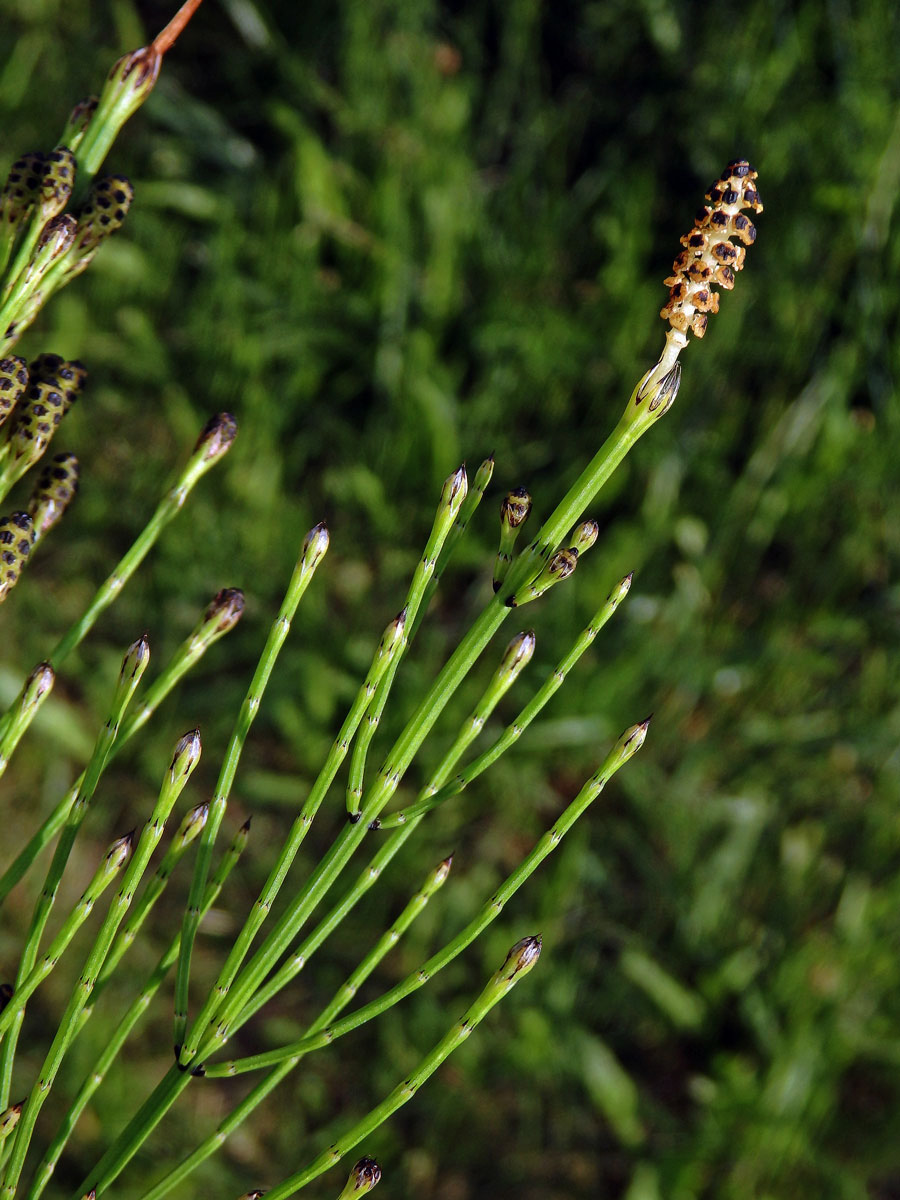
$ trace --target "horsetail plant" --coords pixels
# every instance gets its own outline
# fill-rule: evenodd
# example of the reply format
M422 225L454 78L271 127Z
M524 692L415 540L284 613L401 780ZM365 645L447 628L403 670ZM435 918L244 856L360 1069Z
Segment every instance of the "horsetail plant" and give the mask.
M509 951L504 962L463 1016L422 1060L414 1071L377 1106L303 1170L290 1177L267 1193L270 1200L286 1200L334 1165L404 1104L411 1100L419 1089L452 1052L466 1040L491 1009L536 965L541 952L541 937L536 936L523 938Z
M337 1200L350 1200L354 1197L364 1195L371 1191L380 1182L382 1173L380 1168L374 1159L364 1157L355 1164L351 1172L346 1185Z
M179 741L154 805L147 805L139 835L117 839L52 937L44 935L88 809L104 810L104 772L113 755L140 731L176 683L241 616L243 593L225 588L143 697L137 691L150 655L146 637L130 647L94 750L78 782L64 794L0 878L0 903L24 880L44 848L55 842L0 1023L0 1200L36 1200L48 1187L85 1111L158 995L171 1007L175 1060L87 1173L75 1196L91 1200L106 1194L183 1092L254 1072L261 1077L248 1093L225 1100L226 1114L192 1152L144 1188L142 1200L159 1200L191 1175L308 1056L385 1013L431 981L483 934L645 741L650 719L628 726L574 798L465 926L394 986L347 1013L359 990L448 881L451 856L434 867L299 1038L240 1056L223 1056L233 1035L291 983L354 910L430 813L473 785L527 731L627 596L632 576L620 580L554 670L485 747L469 756L507 694L522 678L536 648L532 629L516 633L480 687L480 696L411 800L394 805L394 798L461 685L475 672L502 624L524 604L554 602L549 593L568 579L600 533L585 511L632 446L669 408L677 395L688 334L701 338L719 301L714 286L730 289L756 232L742 210L761 211L754 170L735 160L712 187L667 281L671 295L661 314L670 326L662 356L638 381L618 425L527 546L516 554L517 539L532 506L524 487L509 492L501 505L499 551L489 569L494 593L450 654L388 749L373 757L382 719L431 596L490 483L495 460L485 459L471 482L461 466L444 483L429 536L398 615L388 624L315 780L301 792L269 872L212 984L197 981L194 950L200 927L247 843L248 825L243 825L215 868L216 842L226 824L239 763L282 647L330 542L322 523L308 533L232 729L212 796L190 807L163 850L166 823L198 760L201 739L195 730ZM82 366L45 353L29 365L7 352L47 298L86 267L102 242L123 221L133 194L124 177L95 178L118 132L154 86L163 56L200 0L189 0L159 38L116 63L99 98L76 107L55 150L18 160L0 196L0 331L0 498L37 462L85 379ZM194 865L183 919L154 969L114 1027L28 1181L39 1116L66 1058L175 874L193 851ZM204 473L230 448L237 430L233 416L221 413L206 426L186 467L82 615L37 667L0 721L0 774L69 656L120 592ZM245 1193L244 1199L286 1200L338 1163L406 1102L538 961L542 939L534 935L518 941L465 1014L386 1097L329 1139L328 1148L279 1184ZM121 871L121 883L99 925L39 1070L10 1104L17 1044L29 1003L91 920L102 895ZM27 511L0 520L0 600L10 591L34 547L59 519L77 489L78 462L65 453L57 454L34 487ZM338 824L333 841L304 879L296 860L314 821L329 812ZM381 1168L366 1156L355 1164L337 1200L368 1193L381 1179ZM341 879L366 841L375 853L350 883ZM308 927L320 903L325 914Z

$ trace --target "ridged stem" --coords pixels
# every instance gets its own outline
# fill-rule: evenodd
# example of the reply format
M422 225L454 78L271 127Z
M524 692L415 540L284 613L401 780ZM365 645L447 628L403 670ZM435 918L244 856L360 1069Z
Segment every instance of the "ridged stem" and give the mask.
M405 618L405 610L386 629L365 679L329 752L322 770L279 852L277 860L245 923L241 929L212 989L195 1022L196 1028L205 1029L221 996L226 994L249 949L255 936L265 919L302 844L316 814L331 785L380 680L400 646Z
M235 589L224 589L208 606L201 620L146 692L143 697L126 716L110 753L113 758L154 714L160 705L190 669L198 662L213 643L235 626L243 610L243 594ZM0 877L0 907L10 892L23 877L43 849L56 835L64 824L84 778L83 773L63 797L29 841ZM28 682L37 675L38 667Z
M14 1197L38 1115L49 1094L63 1060L81 1027L80 1017L89 1003L96 982L154 851L160 841L169 815L199 761L201 749L199 734L194 731L181 739L176 747L152 812L144 826L125 872L119 891L113 900L86 959L76 986L71 995L41 1070L39 1079L27 1100L23 1117L16 1131L14 1144L4 1172L0 1197ZM22 990L27 990L29 980L25 980Z
M311 1051L325 1046L378 1016L420 988L468 947L497 917L511 898L549 855L554 851L577 820L598 797L611 777L632 757L644 742L649 720L631 727L624 732L599 768L590 778L556 821L461 933L393 989L335 1024L280 1048L242 1059L217 1063L206 1068L206 1075L212 1078L239 1074L280 1064L286 1059L299 1059Z
M114 693L109 716L97 739L80 788L64 825L27 933L15 985L20 986L34 968L42 935L55 901L57 890L79 829L117 737L120 724L149 660L149 644L144 636L133 644L126 653ZM24 1012L24 1008L17 1011L0 1047L0 1109L8 1103L13 1061Z
M236 424L231 414L219 414L207 423L187 464L175 483L165 494L144 529L99 589L85 612L60 640L49 656L50 665L56 670L90 630L102 612L114 601L154 544L166 526L180 511L190 493L202 477L229 449L236 434Z
M278 655L285 641L298 606L328 548L328 533L323 525L317 525L306 537L278 615L272 626L230 737L200 843L183 923L176 979L174 1025L174 1042L177 1054L184 1039L187 1024L189 979L192 952L200 917L199 909L205 889L215 841L225 812L233 781L246 739L259 707Z
M338 991L307 1032L312 1033L328 1024L351 1000L360 986L397 942L424 908L431 897L443 884L449 873L450 859L443 861L425 880L421 889L409 902L400 915ZM277 1078L264 1081L263 1085L257 1088L218 1125L215 1131L200 1143L193 1152L161 1179L143 1196L141 1200L159 1200L188 1176L203 1162L218 1150L227 1138L274 1088L286 1072L275 1071Z
M408 643L404 633L406 624L414 620L426 586L434 571L438 556L451 530L467 494L467 482L464 469L460 468L445 480L440 500L427 544L414 572L403 611L405 615L390 657L375 686L374 694L366 707L365 723L359 731L352 752L349 775L348 808L351 821L361 819L358 804L362 791L362 781L368 747L383 709L400 661ZM242 933L202 1011L187 1037L183 1038L184 1024L176 1024L176 1047L184 1043L178 1059L185 1067L196 1058L199 1046L211 1029L221 1030L224 1012L240 1010L230 1003L230 991L255 935L265 919L290 865L287 855L282 855L255 908L246 932ZM335 878L342 869L364 831L355 838L350 830L345 830L333 845L326 860L331 856ZM306 821L303 813L291 836L289 849L292 860L300 843L312 820L311 811ZM357 785L360 795L354 800L352 793ZM320 788L315 788L317 809L319 800Z
M618 423L542 526L533 542L515 559L498 593L508 600L538 575L567 533L584 512L639 438L663 415L674 399L680 380L680 372L676 366L661 378L656 378L657 364L638 381Z
M299 892L233 985L229 995L215 1017L215 1027L205 1031L197 1057L200 1062L228 1039L231 1024L292 942L302 926L341 872L367 833L367 827L389 800L410 763L449 699L509 612L503 605L491 602L470 628L390 752L386 761L365 795L359 823L348 825L341 831L312 874L305 887Z
M541 949L540 936L523 939L511 949L502 967L492 976L487 985L461 1018L420 1062L413 1072L383 1100L324 1151L304 1170L296 1173L266 1193L268 1200L286 1200L335 1164L402 1106L409 1101L451 1053L465 1041L488 1013L537 962Z
M132 1031L145 1014L158 990L177 959L181 933L175 935L139 994L110 1035L100 1056L86 1077L75 1099L63 1118L59 1129L36 1170L33 1182L26 1200L38 1200L54 1172L60 1157L80 1117L105 1078ZM208 884L201 907L201 915L205 915L216 901L226 881L246 846L249 829L249 823L239 831ZM92 999L96 1002L97 995L105 980L102 972Z
M600 631L616 610L629 591L632 579L630 573L613 590L568 652L549 675L535 694L494 743L451 781L420 796L412 805L373 822L372 828L387 830L396 828L418 819L460 793L514 744L562 685L572 668L592 644Z

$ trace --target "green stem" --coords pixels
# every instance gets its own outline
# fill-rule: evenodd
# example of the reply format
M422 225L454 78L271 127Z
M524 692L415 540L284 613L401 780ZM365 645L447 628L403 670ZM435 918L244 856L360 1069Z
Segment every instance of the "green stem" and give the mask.
M200 1062L228 1039L231 1024L292 942L300 929L338 876L366 834L368 823L376 818L395 790L413 758L451 696L510 611L495 598L486 607L467 632L401 734L364 798L360 821L343 829L313 873L306 886L293 900L233 985L230 993L207 1029L199 1031L203 1039L196 1056Z
M464 534L489 485L494 469L494 457L492 455L483 461L476 472L471 485L459 510L452 528L440 552L430 580L427 583L416 619L408 633L408 640L412 641L427 611L432 597L454 552L457 545Z
M222 1062L206 1067L208 1077L229 1076L276 1065L289 1058L299 1058L313 1050L323 1047L381 1014L421 987L466 949L497 917L511 898L549 855L554 851L574 824L601 793L609 779L633 756L643 743L650 719L625 730L601 766L591 777L549 830L541 838L530 853L509 876L461 933L393 989L330 1027L280 1048L243 1059Z
M381 829L393 829L417 820L466 788L516 742L560 687L571 670L580 658L593 643L600 631L616 610L630 589L632 578L630 573L613 590L568 652L532 698L493 744L448 784L426 790L412 805L373 822L370 828Z
M104 610L114 601L167 525L182 508L189 494L200 479L228 450L233 442L237 429L235 419L229 414L222 413L212 418L205 426L186 466L173 487L168 490L144 529L107 579L101 586L83 615L60 640L49 657L50 664L57 670L69 654L84 638Z
M208 815L208 804L204 803L195 807L187 813L140 900L134 907L112 946L97 979L91 998L90 1007L85 1010L84 1019L88 1018L100 994L105 988L124 956L132 946L142 926L161 896L176 866L186 853L190 845L202 830Z
M199 909L205 889L214 845L226 807L241 754L279 653L285 641L298 606L328 548L328 532L320 523L306 537L278 615L271 628L264 648L234 726L221 769L197 856L184 920L176 978L174 1026L174 1042L177 1055L184 1040L188 1013L188 993L192 951L199 923Z
M432 529L424 551L413 574L404 608L407 614L407 623L412 626L418 616L428 584L433 580L439 557L453 529L467 495L467 480L464 468L460 468L445 481ZM409 644L409 639L404 637L397 654L379 683L363 727L357 739L352 752L346 800L347 811L352 820L359 819L368 751L386 705L401 660Z
M184 1043L178 1060L185 1066L195 1060L202 1040L213 1030L215 1038L222 1039L226 1012L236 1015L275 964L273 959L260 975L260 957L273 937L282 937L289 944L314 907L346 864L365 832L364 828L355 833L352 825L338 837L305 890L301 892L244 973L240 1000L231 1001L230 992L254 936L268 913L277 890L266 887L246 935L242 934L221 978ZM404 609L405 616L398 643L377 683L365 725L359 734L353 752L350 770L351 783L358 778L361 783L367 749L385 703L400 660L408 643L402 632L406 624L413 621L438 558L467 494L466 471L461 467L445 480L437 511L426 547L413 575ZM276 868L280 878L269 880L280 887L290 864L285 853ZM311 813L301 813L299 835L304 837L312 818ZM362 813L349 795L350 821L359 821ZM291 862L296 852L293 833L288 848ZM387 775L387 785L392 791L400 780ZM276 958L287 948L286 944L276 954ZM439 709L430 715L433 722ZM316 787L316 809L319 801Z
M17 985L13 994L0 1016L0 1034L12 1026L34 992L52 971L75 935L89 917L102 894L113 881L115 873L124 863L123 853L128 851L132 843L132 834L113 843L76 905L68 915L40 961L33 968L22 982Z
M535 539L516 559L503 583L500 594L508 601L539 572L566 534L583 513L636 442L667 410L673 401L680 382L680 369L677 365L661 378L657 378L659 363L644 375L635 387L624 412L616 426L541 527Z
M54 1172L60 1157L80 1117L105 1078L132 1031L144 1015L158 990L177 958L180 936L179 932L172 940L136 999L124 1015L108 1040L102 1053L87 1076L75 1099L64 1117L59 1130L36 1170L34 1180L26 1200L38 1200ZM249 829L249 821L238 833L220 863L206 890L202 907L202 915L210 910L246 845ZM92 998L94 1003L105 980L102 972ZM84 1010L83 1019L89 1015L89 1010Z
M381 678L401 645L406 616L404 611L386 628L365 679L331 748L325 763L280 852L277 861L240 932L210 993L195 1022L195 1028L202 1029L206 1027L221 996L226 994L249 949L256 934L267 916L318 810L330 787Z
M44 929L54 904L59 884L77 834L118 735L119 727L149 660L149 646L145 635L131 646L125 656L113 698L109 717L98 737L81 786L69 812L47 874L41 895L35 907L16 978L16 986L21 985L33 969ZM24 1007L17 1012L0 1050L0 1109L8 1104L13 1061L24 1012Z
M451 1053L463 1043L487 1014L536 963L541 951L541 937L530 937L522 940L511 949L503 965L492 977L482 992L462 1017L421 1061L414 1071L379 1104L355 1124L305 1169L291 1176L266 1194L267 1200L286 1200L336 1163L403 1105L408 1102Z
M243 594L236 589L223 589L206 609L201 620L145 694L143 700L127 714L110 753L113 758L154 714L163 701L183 677L202 657L211 645L235 626L243 610ZM83 773L42 824L26 845L0 877L0 907L10 892L27 872L37 857L64 825L84 779ZM38 675L38 667L30 679Z
M14 1197L39 1112L51 1088L68 1044L70 1031L86 984L92 959L90 954L78 986L71 996L65 1013L41 1069L39 1077L26 1101L22 1115L14 1133L10 1153L3 1170L0 1185L0 1197L10 1200ZM98 896L112 880L115 874L125 863L131 848L133 838L129 835L113 843L95 879L95 892L81 906L89 912Z
M192 1076L173 1064L139 1110L79 1187L77 1195L86 1195L93 1192L97 1198L107 1189L145 1142L163 1117L191 1081Z
M177 745L152 812L142 831L118 893L111 904L87 957L41 1070L40 1077L26 1104L23 1117L16 1131L14 1145L4 1173L0 1196L14 1196L38 1115L49 1094L63 1060L81 1028L81 1017L90 1000L96 982L154 851L162 836L167 819L199 760L201 748L199 734L194 731L181 739ZM27 991L29 981L25 980L22 991ZM132 843L129 835L126 853Z
M426 879L421 890L414 896L394 923L337 992L306 1033L313 1033L327 1025L351 1000L361 985L422 911L430 898L443 884L449 872L451 859L446 859ZM199 1146L146 1193L142 1200L158 1200L189 1175L198 1166L219 1149L227 1138L273 1089L292 1068L278 1067L262 1084L257 1086Z
M389 838L379 850L348 891L304 941L255 993L238 1018L234 1028L240 1027L293 979L303 969L309 958L344 920L353 908L372 886L415 828L418 821L412 821ZM534 646L534 636L531 632L517 635L506 648L500 664L468 720L464 721L453 743L440 762L420 794L420 799L430 796L440 788L462 755L481 730L496 706L512 685L531 658Z

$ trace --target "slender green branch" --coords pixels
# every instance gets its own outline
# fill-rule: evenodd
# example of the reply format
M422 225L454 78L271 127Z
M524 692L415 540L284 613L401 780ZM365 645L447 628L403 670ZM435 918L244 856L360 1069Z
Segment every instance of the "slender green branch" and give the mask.
M451 696L510 611L494 598L470 628L408 723L364 797L360 821L343 829L310 877L306 887L293 900L233 985L231 992L214 1018L215 1026L206 1031L197 1056L201 1062L228 1039L231 1024L292 942L300 929L343 869L367 832L366 825L376 818L395 790L414 756Z
M167 525L182 508L189 494L205 473L228 452L238 431L235 420L230 414L222 413L211 418L202 431L189 460L173 487L168 490L144 529L97 592L84 614L59 641L49 657L50 664L57 670L68 655L84 638L104 610L114 601Z
M452 863L451 855L429 873L418 892L414 895L394 922L354 970L307 1032L314 1033L328 1025L350 1002L364 983L390 950L394 947L413 922L422 912L431 898L443 885L449 874Z
M145 1014L157 992L177 959L180 936L179 932L172 940L139 994L108 1039L102 1053L87 1076L72 1104L62 1120L60 1128L37 1168L27 1200L38 1200L54 1172L60 1157L80 1117L105 1078L132 1031ZM226 881L246 846L249 833L249 820L238 832L208 884L201 908L204 916L216 901ZM91 999L94 1004L108 974L102 972Z
M331 785L378 684L401 645L406 615L405 610L387 626L366 676L309 795L291 829L266 882L235 942L206 1001L195 1022L196 1029L205 1028L220 997L226 994L258 930L266 918L317 812Z
M103 893L112 883L118 870L123 866L133 842L133 834L129 833L112 844L80 898L65 920L41 959L15 989L0 1017L0 1033L5 1033L25 1007L32 994L56 966L60 958L76 934L92 913L97 902Z
M426 878L421 889L410 901L395 922L341 987L307 1032L312 1034L327 1025L348 1004L364 981L422 911L430 898L444 883L449 873L451 859L446 859ZM191 1174L195 1168L217 1151L230 1135L277 1084L286 1072L277 1069L265 1083L257 1088L220 1123L216 1130L199 1144L193 1152L155 1184L141 1200L158 1200Z
M376 829L392 829L418 819L460 793L515 743L560 687L573 667L590 646L628 593L632 580L632 574L628 574L613 590L568 652L547 678L534 696L492 745L445 786L430 788L410 806L372 822L370 827Z
M49 1091L65 1050L68 1036L69 1015L79 996L78 990L73 995L41 1070L38 1079L25 1103L22 1116L14 1131L9 1156L5 1164L0 1182L0 1195L6 1200L12 1200L17 1190L19 1179L38 1115ZM95 877L95 894L85 898L79 908L85 908L89 912L97 898L124 864L131 850L133 836L129 834L115 842L108 852L99 872Z
M192 1076L173 1063L163 1078L79 1187L78 1194L84 1197L100 1197L144 1144L165 1114L191 1081Z
M220 1062L206 1067L208 1077L228 1076L277 1065L287 1059L298 1059L313 1050L324 1046L383 1013L423 985L467 948L499 915L509 900L560 843L568 831L600 794L609 780L636 752L644 742L650 719L626 729L600 767L589 779L553 825L459 935L393 989L330 1027L285 1046L240 1060Z
M215 840L224 814L243 747L256 714L279 652L285 641L298 606L328 548L328 532L320 523L307 534L278 615L270 630L266 643L233 729L222 765L199 848L183 925L176 979L174 1026L175 1047L178 1054L185 1035L188 1011L188 992L192 950L199 922L199 907L204 893Z
M370 1134L412 1097L453 1051L463 1043L487 1014L536 963L541 952L541 940L539 936L524 938L511 949L500 969L494 974L482 992L462 1017L421 1061L414 1071L381 1102L315 1159L306 1169L291 1176L266 1194L269 1200L286 1200L332 1166Z
M456 520L467 493L466 471L461 467L445 480L432 529L426 547L413 575L404 608L405 619L399 630L398 643L375 686L365 724L359 733L353 751L350 769L351 789L354 780L361 780L368 746L386 700L399 663L408 643L404 635L405 626L415 619L427 583L433 574L438 556ZM185 1027L180 1023L176 1025L176 1045L185 1041L178 1060L184 1065L190 1064L196 1057L201 1042L211 1029L222 1031L222 1015L227 1009L236 1014L262 980L258 968L259 954L245 973L246 994L229 1006L230 990L250 945L251 936L241 936L211 997L186 1040L177 1036ZM318 885L323 889L311 902L314 906L346 863L365 831L354 834L351 827L337 839L326 858L330 865L322 878L328 878L328 883L319 883L314 875L305 891L294 900L291 911L295 913L303 909L305 896ZM278 889L267 885L252 918L250 934L254 935L267 915ZM269 882L280 884L290 864L286 854L281 856L276 868L280 878ZM348 796L351 821L359 821L361 815L352 797ZM297 832L304 837L313 813L301 814L301 827L306 814L310 820ZM296 853L293 833L288 848L291 861ZM302 924L310 913L310 907L302 918L295 915L293 920ZM316 808L320 789L316 788ZM284 930L283 917L278 928Z
M433 580L439 556L456 524L468 490L465 468L461 467L445 481L432 529L423 554L413 574L405 604L409 625L413 626L419 613L428 584ZM362 729L353 748L347 788L347 811L352 820L359 819L368 751L384 710L401 660L410 641L404 637L398 653L380 681Z
M60 1067L80 1028L80 1018L89 1001L98 977L113 944L116 934L130 907L137 887L161 838L169 815L199 761L201 749L199 734L193 730L178 742L152 812L141 833L119 890L110 907L86 959L77 984L70 997L38 1079L27 1102L4 1173L0 1196L11 1197L15 1194L38 1114L48 1096Z
M403 834L392 836L376 854L346 894L304 941L256 992L237 1020L236 1027L242 1024L297 976L311 955L344 919L376 881L412 831L417 822L410 822ZM421 801L437 792L500 701L530 661L534 647L534 635L530 631L515 636L507 647L497 669L470 717L462 724L456 738L435 769L419 797Z
M208 803L201 803L190 810L185 816L139 902L135 905L117 936L98 975L88 1006L83 1013L83 1021L89 1017L94 1005L124 956L132 946L141 928L162 894L174 870L193 842L201 833L207 820L209 808Z
M427 582L422 601L415 620L408 632L408 641L412 641L428 610L430 602L457 546L481 502L492 477L494 468L494 458L492 454L481 463L477 470L452 527L439 554L431 577Z
M146 723L182 678L202 657L211 645L236 625L244 609L244 594L237 589L222 589L207 607L200 621L138 703L127 714L110 753L113 758ZM56 835L65 823L83 780L84 774L76 781L0 878L0 906L28 870L42 850Z
M20 986L34 967L44 929L54 904L59 884L77 834L118 735L120 724L149 661L149 645L145 635L129 648L124 658L107 721L99 734L81 786L66 819L27 933L15 985ZM20 1009L4 1038L0 1054L0 1107L8 1103L13 1060L25 1009Z
M565 534L580 517L635 443L671 407L680 385L680 365L676 364L663 378L657 378L658 363L645 374L635 387L620 421L542 526L534 541L516 559L500 589L505 601L511 600L518 591L535 577L547 562Z

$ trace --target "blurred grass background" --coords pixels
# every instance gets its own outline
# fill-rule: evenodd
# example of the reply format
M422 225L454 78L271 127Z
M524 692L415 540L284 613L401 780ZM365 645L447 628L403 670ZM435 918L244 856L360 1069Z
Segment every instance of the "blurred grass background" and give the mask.
M731 157L748 157L760 171L760 238L703 342L689 346L678 402L599 497L600 542L569 584L526 612L538 635L536 662L501 714L509 720L621 575L636 570L631 598L525 741L478 789L436 816L334 944L243 1043L249 1049L284 1041L325 998L439 858L457 851L451 882L372 986L389 985L460 927L558 812L624 726L655 711L648 745L487 937L420 995L314 1060L179 1195L228 1195L273 1182L309 1160L324 1121L365 1112L455 1017L516 936L543 931L541 966L401 1116L361 1147L384 1165L383 1195L416 1200L737 1197L893 1200L900 1195L900 866L898 630L898 244L900 12L890 0L744 0L740 3L345 0L299 8L290 0L207 0L106 165L133 178L138 196L125 230L48 309L22 346L81 358L92 372L85 398L57 439L82 459L83 493L2 611L0 685L8 697L75 616L140 526L208 413L234 410L240 439L68 667L1 794L8 842L27 833L79 770L124 646L146 628L160 663L221 585L245 587L249 613L108 778L89 828L96 850L141 818L177 735L199 723L206 750L192 804L213 785L219 754L305 529L324 517L334 540L271 685L239 777L234 816L255 815L249 860L200 950L199 970L210 974L245 910L421 549L444 475L496 453L494 485L410 659L393 717L394 729L487 594L499 499L510 486L527 485L539 520L614 423L634 382L660 352L662 280L705 189ZM115 56L146 41L169 18L170 3L0 0L5 46L0 73L3 161L53 143L72 103L96 89ZM100 1094L53 1187L64 1196L168 1062L169 1002L157 1006L120 1079ZM139 1197L165 1155L187 1152L241 1092L207 1085L167 1125L114 1194ZM3 962L12 965L29 894L20 888L0 938ZM134 958L143 970L178 918L174 903ZM73 1084L104 1037L96 1020L70 1067ZM35 1002L34 1033L59 1002L50 986ZM308 862L327 844L327 830L310 840Z

